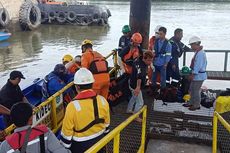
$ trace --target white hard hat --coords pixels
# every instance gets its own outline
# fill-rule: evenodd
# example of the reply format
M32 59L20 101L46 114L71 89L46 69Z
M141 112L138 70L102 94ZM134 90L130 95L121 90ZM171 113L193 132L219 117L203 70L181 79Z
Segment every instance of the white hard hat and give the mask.
M81 68L75 73L74 78L74 84L79 85L84 85L93 83L95 81L93 75L88 69L84 68Z
M162 26L161 25L157 25L154 31L155 33L158 32L159 32L159 30Z
M192 45L190 44L201 42L201 39L200 38L196 36L192 36L189 40L189 45Z

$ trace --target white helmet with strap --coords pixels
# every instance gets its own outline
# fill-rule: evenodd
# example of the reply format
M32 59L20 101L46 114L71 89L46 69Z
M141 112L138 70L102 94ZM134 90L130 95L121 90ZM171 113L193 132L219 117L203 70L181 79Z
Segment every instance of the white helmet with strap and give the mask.
M74 84L79 85L84 85L93 83L95 80L92 73L87 69L85 68L81 68L75 73L74 78Z

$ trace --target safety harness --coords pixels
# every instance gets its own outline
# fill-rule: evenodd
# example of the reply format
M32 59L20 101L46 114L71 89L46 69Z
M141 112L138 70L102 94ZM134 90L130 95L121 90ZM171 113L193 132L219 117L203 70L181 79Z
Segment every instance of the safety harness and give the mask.
M95 95L92 97L93 101L94 114L94 118L96 118L92 121L90 123L80 130L78 130L74 129L75 132L80 133L84 132L91 128L93 126L97 124L104 123L105 123L105 122L104 118L99 118L99 112L97 100L97 95ZM87 97L87 98L85 97L81 98L78 96L77 95L76 100L81 100L86 99L90 97L92 96ZM85 91L88 92L84 94L86 94L93 95L92 91Z

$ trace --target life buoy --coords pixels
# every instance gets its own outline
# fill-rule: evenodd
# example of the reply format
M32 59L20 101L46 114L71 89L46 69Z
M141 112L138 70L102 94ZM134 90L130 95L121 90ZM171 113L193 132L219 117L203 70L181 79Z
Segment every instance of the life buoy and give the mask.
M73 11L69 11L67 15L67 19L72 22L73 21L75 21L77 17L76 13Z
M23 30L32 30L37 28L41 23L41 14L40 10L37 6L32 3L30 3L26 2L22 4L19 11L19 19L20 25L22 29Z
M46 23L47 22L49 18L48 17L48 13L43 11L41 13L41 23Z
M8 11L4 8L0 8L0 27L5 27L9 24L10 18L9 20L9 15Z
M60 12L57 13L57 19L56 20L60 23L65 23L66 19L66 15L65 12L60 11Z

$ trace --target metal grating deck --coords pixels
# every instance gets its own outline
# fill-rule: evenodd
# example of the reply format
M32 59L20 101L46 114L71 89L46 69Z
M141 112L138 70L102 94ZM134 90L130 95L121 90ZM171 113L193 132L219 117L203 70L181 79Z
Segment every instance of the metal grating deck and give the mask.
M153 101L153 98L148 95L144 90L143 95L145 103L148 107L147 116L147 143L149 139L158 139L175 140L179 142L196 143L211 146L212 140L212 119L213 109L207 109L202 107L200 110L194 111L190 111L186 108L182 107L182 103L168 103L166 107L161 101ZM140 145L141 129L141 124L137 122L132 122L128 128L121 133L120 150L121 153L135 153ZM123 102L117 106L113 108L114 113L112 113L111 118L111 129L113 129L127 118L130 116L125 113L128 102ZM219 142L218 146L222 153L230 153L230 134L223 127L219 126L218 136ZM108 146L108 152L113 152L113 141ZM230 113L224 114L224 118L230 121Z

